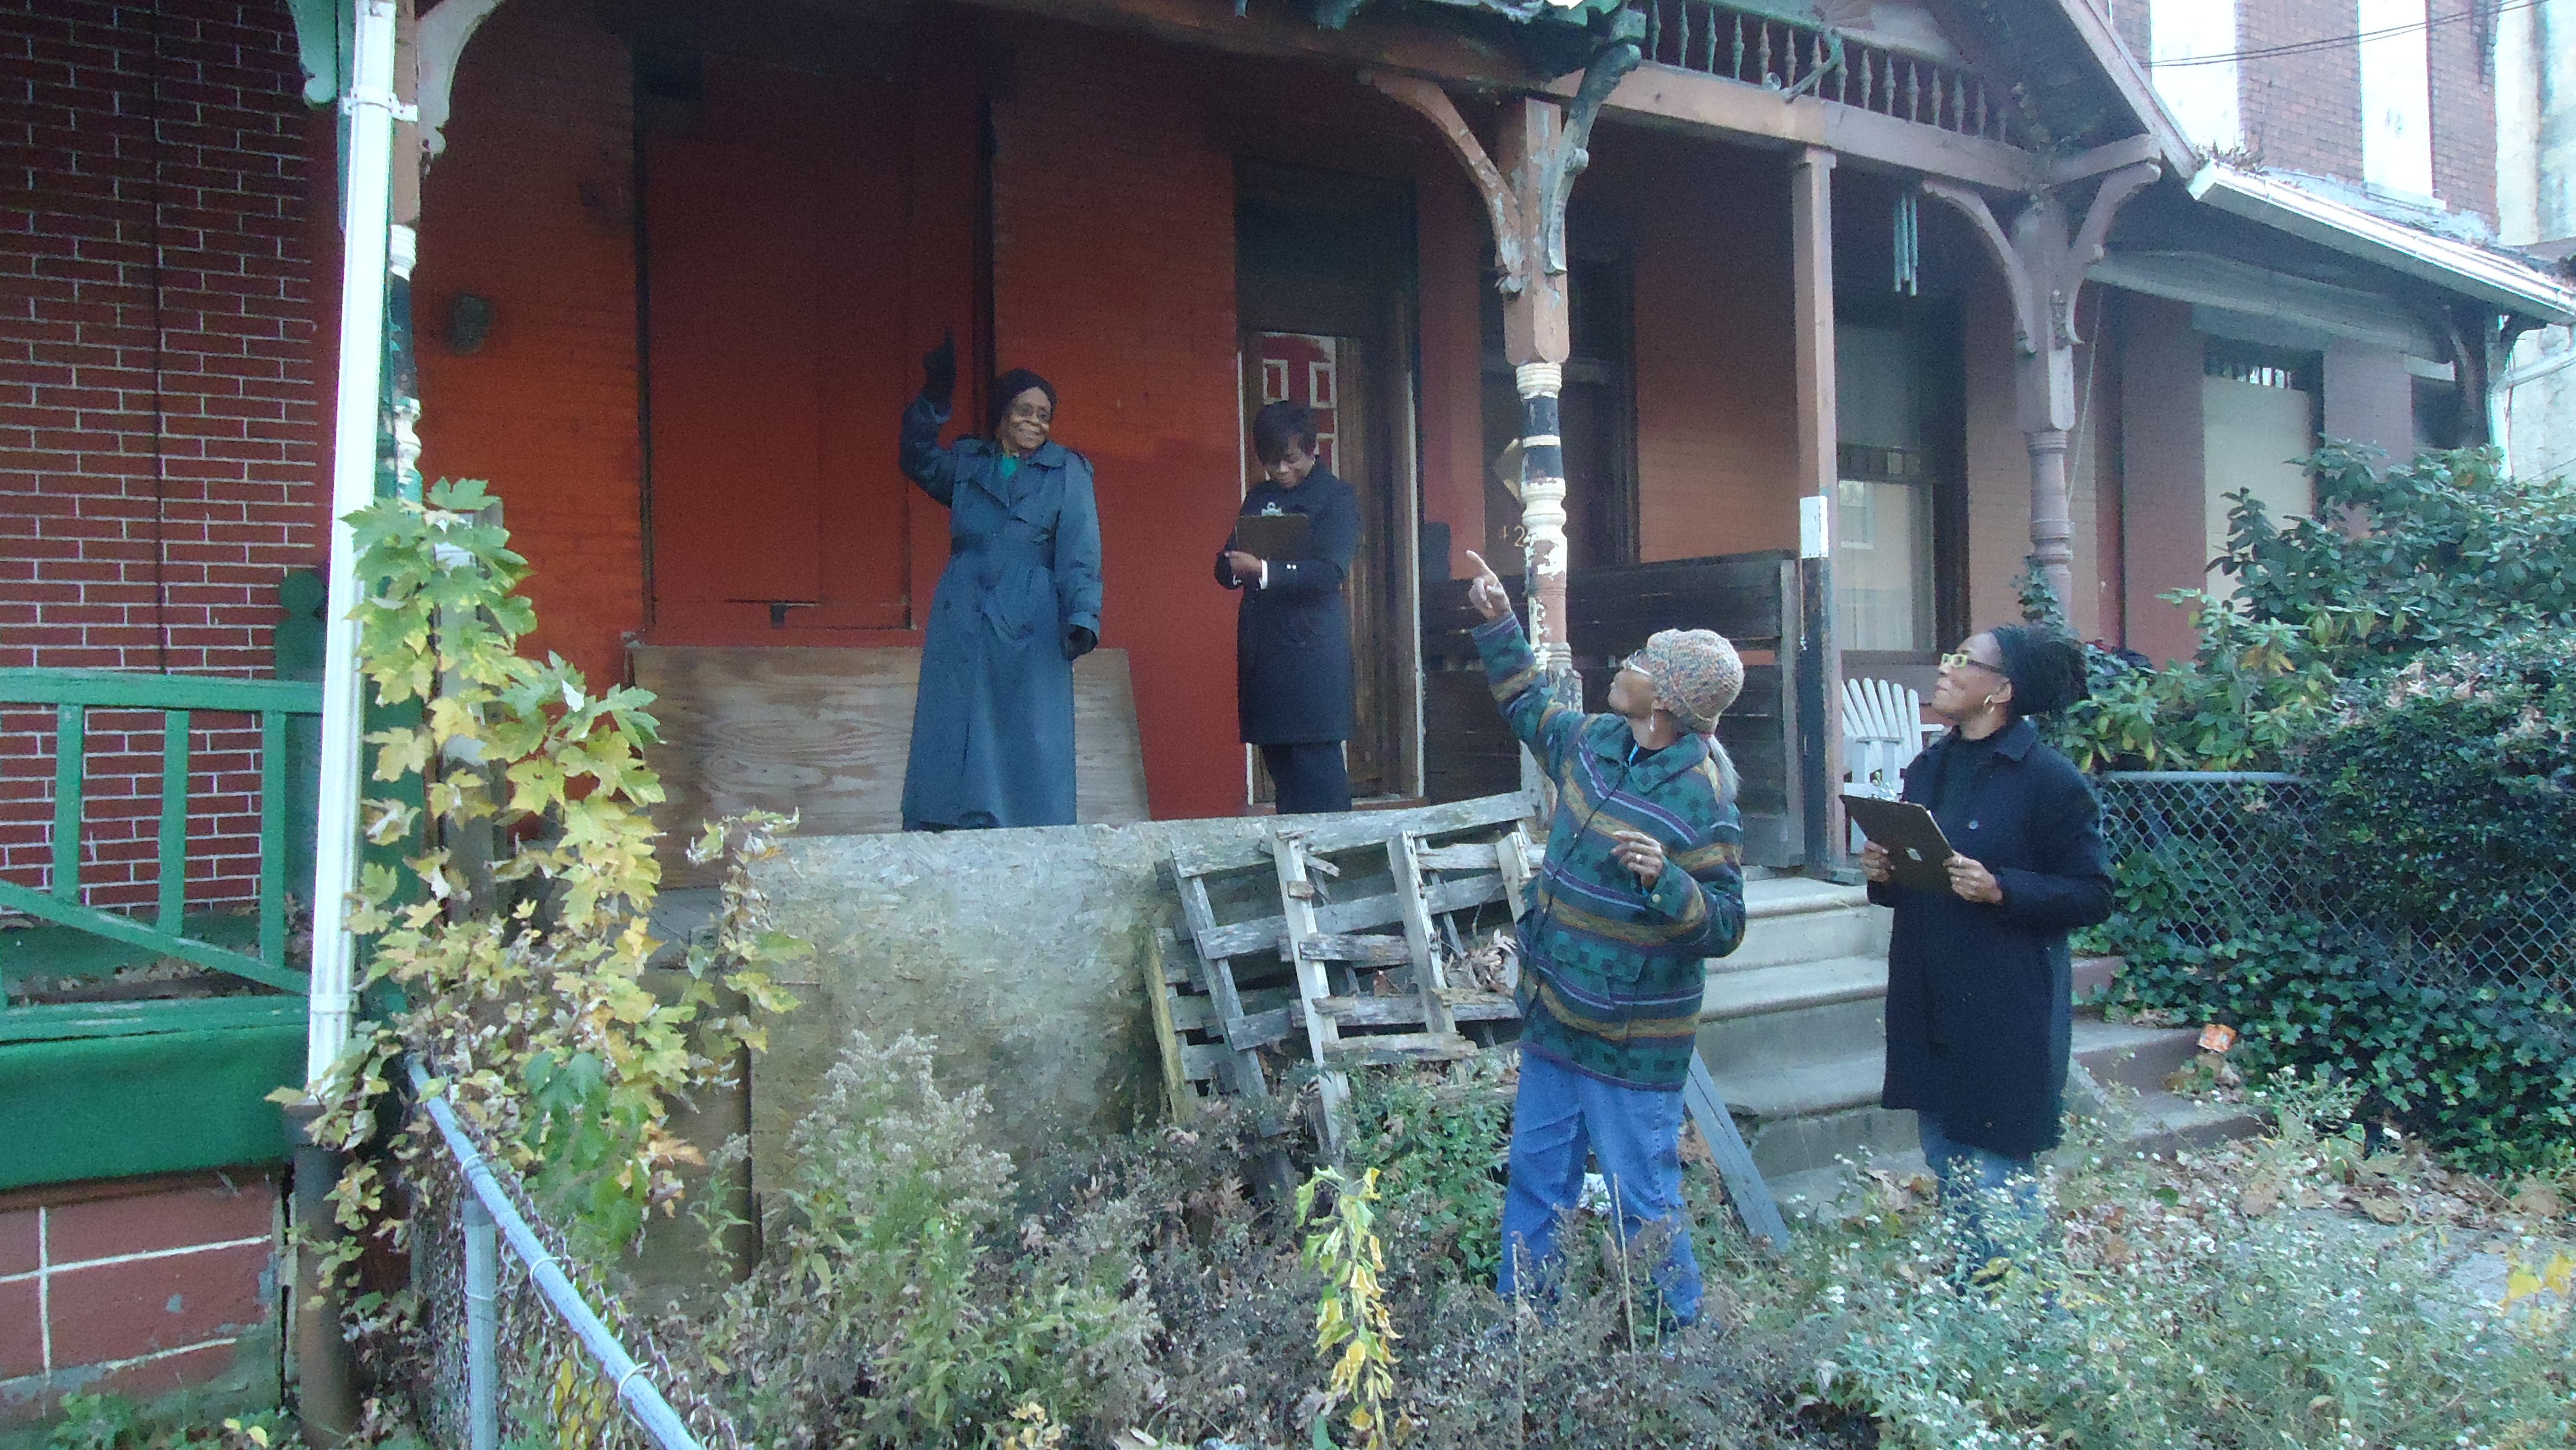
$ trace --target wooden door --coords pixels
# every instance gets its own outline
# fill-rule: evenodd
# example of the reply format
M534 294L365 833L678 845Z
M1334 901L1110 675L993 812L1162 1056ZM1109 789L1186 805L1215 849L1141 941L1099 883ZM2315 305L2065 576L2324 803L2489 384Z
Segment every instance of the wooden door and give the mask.
M1263 402L1288 397L1318 407L1321 457L1355 489L1362 532L1345 592L1353 626L1355 732L1348 744L1348 767L1355 799L1412 798L1419 778L1417 585L1419 508L1413 431L1413 230L1410 192L1399 183L1244 160L1237 162L1236 254L1247 481L1256 476L1247 424ZM1270 798L1257 766L1251 772L1254 800Z
M896 464L897 419L919 383L920 340L948 319L966 349L973 331L972 257L961 222L973 212L972 110L951 116L919 77L818 74L710 55L684 123L651 126L642 137L651 640L679 644L902 643L892 636L917 629L942 541Z
M1392 580L1387 543L1402 523L1387 486L1384 440L1377 436L1370 402L1374 381L1364 338L1285 331L1251 331L1244 334L1244 416L1248 421L1266 402L1305 402L1316 413L1318 463L1352 485L1360 511L1361 535L1344 591L1351 620L1355 729L1347 748L1347 766L1355 798L1403 794L1400 742L1396 730L1398 683L1392 676L1393 661L1409 657L1401 637L1408 627L1394 616L1397 584ZM1246 436L1247 488L1260 467ZM1255 769L1255 798L1270 800L1268 781Z

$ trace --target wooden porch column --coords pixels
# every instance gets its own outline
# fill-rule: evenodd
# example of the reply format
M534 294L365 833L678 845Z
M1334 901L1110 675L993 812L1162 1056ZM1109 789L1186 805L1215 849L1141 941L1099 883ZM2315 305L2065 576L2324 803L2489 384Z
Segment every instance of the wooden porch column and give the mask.
M1506 182L1519 204L1515 209L1522 231L1516 250L1524 261L1518 286L1508 291L1504 309L1505 348L1522 404L1520 499L1524 540L1524 572L1531 640L1542 669L1554 676L1572 668L1572 655L1566 625L1566 496L1560 425L1563 365L1571 350L1565 268L1544 266L1545 237L1538 232L1547 214L1545 171L1564 143L1559 105L1535 97L1520 97L1505 103L1497 159Z
M1601 106L1618 81L1642 62L1635 40L1612 40L1596 52L1571 103L1527 94L1504 101L1496 154L1491 157L1440 86L1419 77L1370 74L1367 82L1430 120L1474 181L1488 211L1504 299L1505 345L1522 405L1521 479L1529 637L1541 667L1564 690L1571 678L1572 652L1566 628L1566 492L1559 422L1563 366L1570 349L1564 238L1565 211L1574 180L1588 164L1587 137Z
M2008 237L1983 196L1956 184L1925 178L1922 190L1965 214L2006 278L2015 311L2017 419L2026 436L2031 472L2031 560L2044 572L2062 607L2072 610L2072 528L2067 466L2068 430L2074 425L2076 305L2088 268L2102 258L2107 232L2122 204L2161 175L2160 163L2145 160L2107 174L2090 201L2081 228L2069 239L2069 209L2059 192L2040 192L2019 212Z
M1808 146L1792 164L1790 194L1798 484L1800 488L1800 631L1794 658L1780 658L1784 690L1792 689L1798 732L1798 768L1790 772L1791 817L1801 823L1805 858L1811 871L1828 867L1836 854L1833 802L1842 776L1842 746L1839 726L1840 662L1833 626L1831 529L1839 470L1831 189L1835 153Z

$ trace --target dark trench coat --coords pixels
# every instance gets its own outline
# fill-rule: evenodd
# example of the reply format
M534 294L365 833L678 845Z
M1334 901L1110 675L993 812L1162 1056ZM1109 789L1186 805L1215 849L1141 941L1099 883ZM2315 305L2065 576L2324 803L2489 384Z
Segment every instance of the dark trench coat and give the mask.
M950 511L950 559L938 582L927 625L902 803L904 826L1025 826L1075 823L1076 807L1072 668L1063 643L1074 625L1098 633L1102 595L1100 539L1091 465L1079 455L1051 441L1023 459L1007 482L1000 475L1000 450L989 440L969 438L943 449L937 440L948 414L917 398L903 414L899 458L903 473Z
M1356 551L1361 524L1352 486L1318 465L1295 489L1285 489L1265 480L1246 495L1240 514L1297 513L1311 517L1311 557L1300 560L1270 560L1268 588L1236 585L1221 551L1214 573L1221 586L1245 590L1238 618L1238 714L1242 740L1250 745L1343 742L1354 734L1355 710L1350 620L1343 588Z
M1949 892L1926 892L1884 883L1870 886L1871 900L1894 908L1886 1005L1885 1107L1936 1113L1948 1138L2008 1156L2027 1157L2057 1144L2071 1037L2070 930L2106 920L2113 897L2099 825L2099 806L2088 782L2064 757L2040 742L2029 720L2017 720L1996 737L1963 808L1946 814L1938 809L1941 757L1955 736L1937 739L1904 771L1903 799L1931 806L1953 848L1989 867L2004 891L2000 904L1970 903Z

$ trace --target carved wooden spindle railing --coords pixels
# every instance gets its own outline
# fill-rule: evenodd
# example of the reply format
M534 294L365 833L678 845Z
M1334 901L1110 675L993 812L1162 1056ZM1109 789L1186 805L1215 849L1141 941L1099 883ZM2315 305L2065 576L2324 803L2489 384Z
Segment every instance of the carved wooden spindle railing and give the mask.
M1795 24L1711 0L1639 0L1647 28L1644 53L1651 62L1770 89L1808 93L1822 99L1962 135L2015 145L2013 113L1975 72L1947 62L1835 35L1824 27Z

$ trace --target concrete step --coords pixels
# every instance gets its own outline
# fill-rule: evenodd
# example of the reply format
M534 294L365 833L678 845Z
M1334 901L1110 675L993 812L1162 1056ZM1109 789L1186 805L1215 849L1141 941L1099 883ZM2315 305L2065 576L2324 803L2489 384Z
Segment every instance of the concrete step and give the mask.
M1875 1106L1875 1090L1870 1104L1839 1111L1756 1125L1747 1144L1766 1182L1776 1182L1819 1171L1839 1172L1846 1163L1874 1164L1917 1151L1918 1135L1913 1112L1893 1111Z
M1816 1058L1785 1067L1744 1074L1720 1074L1712 1064L1712 1077L1719 1093L1739 1119L1750 1118L1762 1123L1837 1112L1876 1103L1884 1078L1884 1047L1873 1047L1866 1050Z
M1886 963L1878 957L1848 957L1710 975L1703 1003L1699 1048L1714 1075L1743 1080L1820 1059L1876 1051L1883 1047Z
M1884 954L1891 913L1867 904L1863 889L1813 881L1750 883L1747 888L1748 924L1744 941L1732 955L1709 961L1712 972L1752 970L1794 962Z
M2162 1029L2134 1024L2115 1024L2079 1015L2074 1024L2072 1057L2102 1083L2115 1083L2142 1093L2162 1093L2167 1078L2197 1055L2197 1030L2187 1028Z

